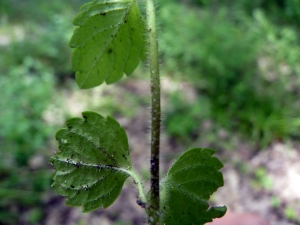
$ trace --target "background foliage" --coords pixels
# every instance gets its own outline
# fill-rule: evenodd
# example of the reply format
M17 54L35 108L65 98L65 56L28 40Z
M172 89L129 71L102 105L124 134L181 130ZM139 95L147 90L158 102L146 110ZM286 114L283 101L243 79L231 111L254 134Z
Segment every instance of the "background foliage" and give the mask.
M162 33L161 46L166 70L170 73L177 73L181 80L191 83L195 89L197 96L191 104L187 104L184 97L176 98L177 103L173 104L168 112L167 121L167 129L172 135L183 136L188 133L192 134L196 128L194 123L184 126L185 131L177 131L172 124L176 124L178 120L184 120L185 114L181 113L181 108L190 113L197 114L199 119L210 119L220 126L232 132L238 132L246 138L264 146L277 139L284 139L297 134L299 127L298 111L297 107L299 88L299 67L297 63L299 56L299 43L297 39L298 34L292 23L297 23L296 17L290 25L289 21L290 17L286 15L277 27L268 16L270 4L254 4L255 1L248 5L230 2L221 4L216 1L209 3L202 1L194 3L207 6L199 9L171 1L167 1L160 11L162 30L169 30ZM272 4L272 9L280 10L276 4ZM197 102L204 104L200 108ZM285 15L285 9L281 14ZM190 21L200 21L195 23Z

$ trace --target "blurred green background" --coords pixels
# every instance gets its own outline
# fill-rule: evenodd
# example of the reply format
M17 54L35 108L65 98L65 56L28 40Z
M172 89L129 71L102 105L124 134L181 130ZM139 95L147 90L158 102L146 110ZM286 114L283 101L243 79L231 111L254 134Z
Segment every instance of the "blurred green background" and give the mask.
M300 122L299 103L300 89L300 0L288 0L162 0L157 4L160 35L162 78L166 88L164 92L164 125L167 139L178 145L192 145L206 141L211 146L220 146L225 150L231 146L230 139L220 140L220 129L227 137L235 136L252 146L254 151L260 151L274 142L299 141ZM133 118L139 112L128 109L136 108L145 101L130 93L124 92L127 104L123 105L102 90L96 93L102 100L97 103L89 98L90 91L77 91L70 62L71 50L67 45L74 27L71 22L85 0L54 0L50 1L30 0L0 0L0 174L0 224L6 225L21 224L40 224L45 212L42 207L43 201L51 192L50 188L52 171L48 161L56 148L54 134L68 116L78 114L80 109L87 105L101 113ZM147 79L147 66L141 65L131 79ZM72 106L65 104L72 98L85 103L73 110ZM121 81L118 85L122 86L125 81Z

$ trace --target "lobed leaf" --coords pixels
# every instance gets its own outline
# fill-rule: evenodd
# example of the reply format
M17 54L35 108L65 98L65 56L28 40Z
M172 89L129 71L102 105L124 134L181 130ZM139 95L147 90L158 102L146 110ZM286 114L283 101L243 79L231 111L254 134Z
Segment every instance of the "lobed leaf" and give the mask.
M104 81L108 84L114 83L120 79L124 73L129 76L138 65L140 60L146 60L145 50L146 44L144 35L146 27L135 0L95 0L82 6L81 11L73 21L74 25L79 26L75 30L71 39L70 44L71 48L76 48L72 56L72 66L76 74L76 81L80 88L89 88L101 85Z
M186 224L199 225L204 224L207 222L211 222L213 218L221 218L226 212L226 207L213 207L209 208L207 201L212 193L216 191L221 186L224 184L222 173L217 171L223 167L223 165L217 158L212 156L216 151L212 149L204 149L196 148L187 151L176 161L169 171L164 181L163 182L161 195L162 201L161 203L162 219L163 224L168 225L179 225Z
M56 170L52 186L56 192L63 196L67 196L66 203L71 206L83 206L83 211L85 212L94 210L102 206L106 208L112 204L119 195L125 180L127 179L132 169L127 136L124 129L114 119L109 117L105 118L98 114L93 112L82 113L84 119L77 118L69 119L67 122L68 129L62 129L57 132L56 137L59 143L59 151L50 160Z

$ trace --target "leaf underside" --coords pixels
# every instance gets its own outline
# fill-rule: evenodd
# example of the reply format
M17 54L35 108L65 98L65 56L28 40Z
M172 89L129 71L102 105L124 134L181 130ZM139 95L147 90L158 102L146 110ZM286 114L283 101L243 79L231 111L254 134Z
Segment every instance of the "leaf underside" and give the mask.
M66 203L71 206L83 206L83 212L91 211L103 206L105 208L111 205L119 195L125 180L129 177L127 171L132 170L127 136L124 130L117 121L109 117L105 118L98 114L93 112L82 113L84 119L77 118L69 119L67 122L68 129L62 129L57 132L56 137L59 143L59 151L50 160L56 170L53 178L54 180L52 186L56 192L63 196L67 196Z
M135 0L96 0L82 6L81 11L74 20L73 24L77 26L70 41L70 47L76 48L72 56L72 66L74 71L76 71L76 81L80 88L89 88L97 86L105 81L108 84L114 83L121 79L124 73L128 75L132 74L134 70L138 65L140 60L144 61L146 58L145 51L146 47L145 32L146 27Z
M207 201L212 193L224 184L222 173L217 171L223 167L222 163L217 158L212 156L216 151L212 149L204 149L196 148L187 151L176 161L169 171L163 183L161 208L162 214L162 222L166 225L180 225L184 224L201 225L212 221L213 218L221 218L226 212L226 207L213 207L209 208Z

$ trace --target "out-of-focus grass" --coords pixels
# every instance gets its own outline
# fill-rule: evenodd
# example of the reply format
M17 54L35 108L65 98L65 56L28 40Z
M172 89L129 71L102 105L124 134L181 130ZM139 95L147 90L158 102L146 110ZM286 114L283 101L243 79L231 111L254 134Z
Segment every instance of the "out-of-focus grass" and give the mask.
M51 170L49 166L48 159L50 144L58 125L46 123L45 113L53 102L56 90L55 83L61 78L57 75L72 73L70 65L71 50L68 46L68 40L73 28L72 21L75 11L83 1L53 1L49 2L32 0L24 1L5 0L0 2L0 94L1 98L0 103L0 192L1 199L0 204L0 223L5 225L25 223L30 224L37 224L45 212L41 207L42 196L50 190L51 178ZM25 212L27 216L20 216Z
M241 7L235 6L236 11L232 12L229 6L219 3L217 9L209 6L192 9L181 4L168 1L160 11L160 15L162 26L162 31L161 46L165 69L172 74L177 74L177 82L189 82L196 93L197 98L190 100L184 93L174 93L181 98L174 98L167 111L166 127L170 135L185 139L189 137L195 139L202 122L208 119L218 126L224 128L230 132L240 133L246 139L255 143L260 146L265 146L276 140L283 140L299 135L299 111L298 107L300 90L298 85L300 81L298 60L300 56L299 32L288 24L281 24L275 25L267 13L259 9L255 9L251 16ZM186 123L187 118L183 110L197 116L198 125L193 122ZM174 124L179 124L181 120L182 129L178 129Z

